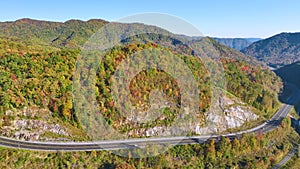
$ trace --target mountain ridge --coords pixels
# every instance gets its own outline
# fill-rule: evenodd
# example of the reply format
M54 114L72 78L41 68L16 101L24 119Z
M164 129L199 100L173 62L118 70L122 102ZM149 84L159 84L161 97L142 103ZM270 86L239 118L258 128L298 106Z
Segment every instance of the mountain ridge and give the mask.
M108 50L99 65L83 67L76 73L75 69L84 64L94 63L94 59L77 58L85 48L80 48L97 29L106 23L97 20L85 21L71 20L63 23L39 22L25 19L11 24L0 24L0 28L5 27L4 38L0 38L0 79L2 87L0 87L0 134L18 139L31 140L61 141L68 139L74 141L90 141L94 133L103 133L103 137L107 136L103 130L92 125L92 121L102 115L107 124L124 135L136 137L161 135L171 125L175 124L181 107L185 108L186 104L181 104L183 94L178 86L178 82L170 75L154 66L146 71L139 72L132 80L127 90L131 93L126 98L137 108L128 113L144 119L139 122L119 110L111 92L114 88L112 78L120 67L121 63L144 51L163 51L167 54L174 55L181 59L190 70L195 79L198 90L191 90L199 93L199 102L194 99L189 102L199 109L195 115L191 116L194 123L190 123L192 128L188 134L217 133L233 128L240 131L270 118L279 105L277 94L282 86L280 79L271 71L260 64L253 58L219 43L210 37L202 37L198 39L181 39L174 35L154 33L142 34L123 39L121 43ZM268 167L270 162L274 160L273 156L278 158L278 153L264 159L256 157L256 153L260 150L265 150L269 152L276 152L281 150L279 146L270 147L268 142L281 136L285 142L287 136L280 134L286 132L287 127L275 131L274 138L264 137L261 134L241 137L232 141L228 138L222 137L219 144L213 139L204 145L198 144L187 146L179 145L158 157L147 158L130 162L110 152L102 151L81 154L62 153L38 154L32 158L33 153L6 149L1 149L0 157L4 162L3 167L20 168L20 164L25 160L34 159L29 162L25 161L26 168L41 166L52 168L76 166L82 168L89 166L96 168L141 168L174 168L202 166L210 168L239 167L244 168L256 165ZM160 58L159 64L166 64L180 74L187 83L185 90L189 88L188 74L175 59L173 63ZM151 98L157 90L165 96L161 104L154 102L153 107L157 107L162 110L158 115L150 116ZM74 96L77 86L71 83L77 79L83 79L84 83L77 83L79 89L85 92L88 84L92 84L92 88L95 92L95 102L89 93L78 97ZM226 79L226 85L222 86L223 81L213 81L213 76L219 76L215 71L219 67L212 62L205 62L200 56L209 57L208 61L218 60ZM225 93L213 100L212 90L219 88ZM87 118L81 121L79 115L87 112ZM133 67L142 65L131 58ZM93 133L86 132L85 127L95 129ZM89 107L98 109L95 113L91 113ZM124 25L125 29L140 25ZM94 72L96 76L94 81L89 78ZM189 109L184 109L185 114L189 114ZM160 102L158 96L152 100ZM112 40L121 39L112 36ZM133 145L139 150L144 149ZM151 31L153 26L146 29ZM129 74L126 72L119 77ZM196 159L200 163L193 163ZM187 124L191 122L188 117ZM46 133L41 133L47 128ZM87 103L93 103L91 107ZM261 146L259 143L266 143ZM215 160L221 161L224 165ZM147 27L138 27L142 29Z
M248 47L242 50L243 53L250 56L255 57L255 58L268 64L268 65L281 66L289 64L296 62L300 60L300 33L296 32L297 33L288 33L285 32L281 33L271 37L254 43Z
M59 47L69 47L76 48L83 44L86 40L105 24L109 22L99 19L91 19L87 21L77 20L78 19L73 19L63 22L48 21L31 19L27 18L23 18L15 21L0 22L0 30L1 28L0 37L14 37L24 41L32 42L36 44L51 45ZM72 39L68 38L72 33ZM53 39L57 43L53 44Z
M100 19L90 19L85 21L78 19L70 19L66 21L50 21L42 20L27 18L22 18L15 21L10 21L0 22L0 28L3 30L0 32L0 36L5 37L17 37L21 39L28 40L34 39L42 44L58 46L77 47L81 45L94 33L104 25L110 22ZM240 50L250 45L253 41L257 41L257 38L220 38L214 37L215 40L227 46L235 49ZM192 37L184 35L177 35L180 37L190 40L198 40L203 37ZM74 40L70 39L71 34ZM45 28L48 32L44 32ZM55 44L52 44L54 40Z

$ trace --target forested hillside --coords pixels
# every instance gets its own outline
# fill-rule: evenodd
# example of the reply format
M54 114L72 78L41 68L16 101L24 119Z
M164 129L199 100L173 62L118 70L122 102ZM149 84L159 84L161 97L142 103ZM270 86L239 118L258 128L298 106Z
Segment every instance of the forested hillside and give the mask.
M209 113L210 106L221 106L221 96L216 104L211 102L213 88L220 88L226 93L225 98L233 101L232 106L248 107L262 120L268 119L280 106L277 95L282 87L281 80L272 72L254 59L218 43L211 38L205 38L189 41L181 41L175 38L157 34L145 34L124 39L119 45L107 50L101 63L97 68L95 81L91 82L95 88L95 96L99 112L106 120L108 124L121 133L126 133L132 137L147 137L142 131L156 127L169 127L175 120L181 106L180 101L182 94L174 77L160 69L154 67L138 73L132 80L129 87L130 95L127 99L131 101L140 113L148 110L151 102L150 95L152 90L160 90L165 96L168 107L163 109L162 114L152 121L145 123L135 123L123 116L116 107L112 94L112 78L118 67L123 61L132 57L134 53L138 53L147 49L151 51L162 50L166 53L181 59L190 70L196 80L200 101L193 104L200 108L195 118L204 126ZM18 139L27 140L65 141L92 140L85 131L74 107L73 98L73 88L72 84L76 62L82 50L81 45L106 22L101 20L91 20L86 22L73 20L64 23L40 21L24 19L14 22L0 23L2 31L0 42L0 134ZM23 151L1 148L0 166L13 168L30 167L67 168L85 168L89 167L104 168L187 168L235 168L268 168L276 163L292 146L291 142L298 142L298 138L289 126L289 119L285 119L277 130L265 136L260 133L256 135L246 135L239 139L231 140L227 138L221 138L220 142L212 140L204 144L176 146L160 156L139 159L123 158L108 151L100 151L68 153L62 152L55 153ZM209 56L211 60L216 60L220 62L226 79L226 86L220 86L212 82L210 69L204 61L202 56ZM46 128L50 128L47 132L39 133ZM217 112L223 116L227 116L225 112ZM179 67L173 62L174 68ZM32 121L34 125L27 125ZM33 137L38 133L38 137Z
M4 116L6 111L14 109L21 109L25 107L37 106L49 109L55 117L59 116L64 120L72 124L76 124L76 114L72 106L72 77L77 56L79 55L79 50L73 49L58 49L52 50L51 46L48 50L43 50L38 47L34 50L39 52L31 52L26 45L20 45L18 49L3 51L0 67L2 88L1 89L1 112ZM249 105L255 107L263 117L269 117L279 105L276 95L280 88L280 82L273 72L259 66L255 66L243 61L246 57L240 53L232 52L211 39L207 39L217 47L221 60L224 65L228 87L226 90ZM110 78L113 74L118 64L132 54L132 52L137 52L147 48L162 48L158 45L153 45L153 43L147 43L143 45L133 44L113 48L106 56L103 63L99 67L99 71L96 84L98 88L97 97L101 112L108 121L114 126L122 131L135 129L142 126L131 126L125 122L126 118L121 118L112 101L110 85ZM156 88L163 91L167 94L171 102L179 103L180 95L177 85L170 76L158 70L153 69L151 72L141 72L134 80L131 87L132 101L137 106L147 105L150 91ZM180 54L170 49L165 49L169 52L179 56L188 66L197 80L200 92L200 98L199 109L204 113L210 105L210 82L207 78L207 71L200 58L190 55ZM152 127L158 125L169 126L179 108L175 106L165 110L165 116L151 124L145 126ZM7 46L18 42L12 42L4 40L1 46ZM166 83L160 84L155 84L158 78ZM119 124L124 124L124 126L119 126ZM232 56L234 53L239 55Z
M63 23L61 22L55 22L43 21L28 19L21 19L14 22L0 22L0 27L1 31L0 33L0 37L10 37L17 38L24 41L27 43L33 42L36 45L50 45L60 47L66 47L77 48L84 44L89 37L91 36L107 22L103 20L90 20L85 22L78 20L70 20Z
M276 66L280 66L290 64L299 61L300 51L300 33L282 33L260 41L254 43L241 51L247 55L257 58L257 59L266 63L270 65Z

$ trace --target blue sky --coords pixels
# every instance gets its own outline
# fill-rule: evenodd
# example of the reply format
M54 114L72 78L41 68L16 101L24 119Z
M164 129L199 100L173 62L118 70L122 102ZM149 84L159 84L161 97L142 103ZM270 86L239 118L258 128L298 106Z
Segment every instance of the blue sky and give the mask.
M131 0L83 0L81 1L73 0L8 0L0 2L0 21L10 21L22 18L29 18L56 21L65 21L71 19L77 19L86 20L94 18L104 19L110 21L115 21L126 16L139 13L150 12L155 12L168 14L179 17L194 25L205 35L219 37L260 37L265 38L281 32L300 32L300 0L193 0Z

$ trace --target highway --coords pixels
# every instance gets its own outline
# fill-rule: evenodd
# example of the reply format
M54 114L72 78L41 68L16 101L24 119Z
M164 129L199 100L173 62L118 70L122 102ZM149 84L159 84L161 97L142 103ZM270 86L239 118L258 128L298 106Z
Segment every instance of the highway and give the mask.
M273 169L279 169L280 168L285 164L292 158L295 153L297 153L298 149L298 146L294 146L296 147L294 148L280 161L277 165L272 168Z
M278 169L285 165L293 156L295 154L298 152L298 146L299 148L298 144L293 146L295 147L286 155L285 156L279 163L272 168L273 169ZM294 104L293 105L297 103L300 99L300 92L299 88L295 85L291 84L288 85L292 88L293 88L293 93L294 91L293 95L295 96L291 101L290 99L290 104Z
M21 149L33 150L50 151L81 151L104 150L112 150L125 149L142 148L148 145L177 145L190 144L203 143L211 139L219 140L222 135L229 138L239 138L242 134L262 131L264 133L274 130L287 115L292 107L291 105L284 104L274 115L271 119L264 123L258 126L251 129L246 130L228 134L218 135L209 135L185 137L172 137L150 138L131 139L121 140L95 141L89 142L52 142L30 141L22 141L4 137L0 137L0 146ZM298 95L294 93L289 99L291 101L298 99Z

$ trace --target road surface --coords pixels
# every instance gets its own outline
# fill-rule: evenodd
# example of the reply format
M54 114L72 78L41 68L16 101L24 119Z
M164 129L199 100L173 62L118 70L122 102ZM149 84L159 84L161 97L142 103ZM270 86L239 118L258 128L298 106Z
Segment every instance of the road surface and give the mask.
M235 138L239 137L243 134L262 131L264 133L270 132L276 128L280 123L282 119L286 117L292 107L293 106L284 104L275 114L271 119L264 123L258 126L248 130L228 134L218 135L206 135L202 136L182 137L173 137L151 138L130 139L124 140L98 141L88 142L49 142L27 141L22 141L4 137L0 137L0 146L14 148L31 150L54 151L81 151L104 150L114 150L123 149L138 148L145 147L145 145L154 145L152 144L161 145L167 145L190 144L203 143L211 139L218 139L223 136L230 138ZM298 98L298 95L295 94L289 98L290 101Z
M290 160L297 151L298 153L298 146L294 146L296 147L294 148L280 161L277 165L272 168L273 169L279 169L280 168Z

